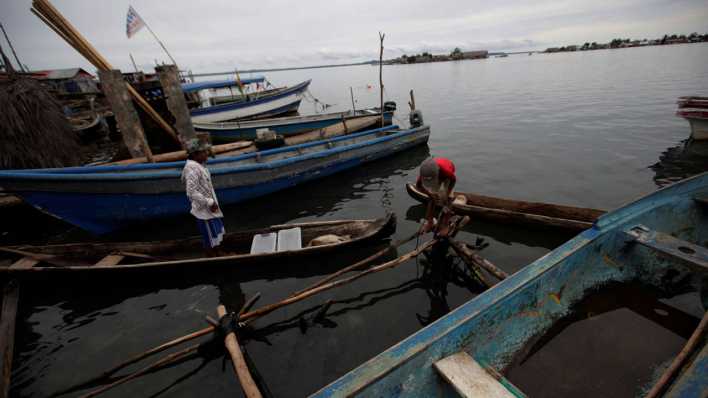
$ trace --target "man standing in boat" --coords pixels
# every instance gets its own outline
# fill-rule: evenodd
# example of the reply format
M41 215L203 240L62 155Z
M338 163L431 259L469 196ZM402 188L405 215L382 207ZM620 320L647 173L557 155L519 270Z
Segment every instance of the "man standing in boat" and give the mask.
M197 224L202 237L205 248L212 250L220 245L225 232L222 220L223 216L212 184L210 172L205 166L209 155L210 145L195 137L186 143L188 158L184 167L181 178L185 186L187 196L191 203L191 213L197 220Z
M429 198L425 219L421 229L422 234L433 231L440 237L446 237L449 232L449 223L450 219L453 214L450 206L452 193L456 182L455 167L453 162L446 158L440 157L435 158L428 158L422 163L419 172L419 176L416 183L417 188L425 193ZM436 206L441 209L436 220L435 216Z

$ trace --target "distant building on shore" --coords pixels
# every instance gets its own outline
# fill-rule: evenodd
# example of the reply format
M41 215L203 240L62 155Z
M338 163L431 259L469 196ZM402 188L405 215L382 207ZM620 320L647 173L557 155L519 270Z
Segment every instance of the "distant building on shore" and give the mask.
M479 59L488 58L488 54L489 54L487 50L481 50L479 51L470 51L462 52L462 59Z

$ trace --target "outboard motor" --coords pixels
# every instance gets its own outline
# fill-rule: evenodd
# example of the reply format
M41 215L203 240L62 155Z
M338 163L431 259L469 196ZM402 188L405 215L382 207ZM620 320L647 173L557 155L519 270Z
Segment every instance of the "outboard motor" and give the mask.
M424 122L423 123L423 119L422 112L419 110L415 110L410 113L409 117L409 121L412 128L416 128L422 126Z
M385 101L383 107L384 112L395 112L397 108L396 102L394 101Z

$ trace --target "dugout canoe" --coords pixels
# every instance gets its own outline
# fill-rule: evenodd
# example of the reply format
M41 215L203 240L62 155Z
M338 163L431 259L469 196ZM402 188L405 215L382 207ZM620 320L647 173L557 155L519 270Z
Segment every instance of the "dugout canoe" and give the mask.
M226 254L216 257L206 257L202 244L202 238L198 236L184 239L147 242L116 242L74 243L39 246L27 245L0 247L0 274L19 276L44 272L48 274L84 272L92 273L136 270L189 268L202 269L207 265L217 265L229 268L268 263L286 267L298 261L348 250L355 246L383 239L395 232L396 218L392 212L383 217L376 219L323 221L275 225L266 228L228 233L224 236L221 248ZM254 237L259 234L277 233L282 230L288 230L299 227L301 234L301 248L257 254L249 254ZM349 241L308 247L308 243L314 238L331 234L341 236L349 236Z
M523 201L459 192L455 192L454 196L463 195L466 199L466 204L453 203L452 208L456 213L486 219L497 222L545 226L569 230L574 232L578 232L589 228L606 211L602 210L544 203ZM428 197L413 184L408 183L405 187L411 197L423 203L427 203Z
M604 287L637 284L653 288L664 297L680 296L688 307L700 309L690 316L697 327L689 343L681 352L686 361L678 367L675 381L663 389L665 397L703 397L708 389L708 348L700 333L708 317L703 313L708 306L706 279L708 272L708 172L654 192L621 208L600 216L593 226L461 306L315 393L312 397L444 397L471 396L520 397L524 391L516 388L504 376L514 365L526 360L536 342L552 338L560 321L572 318L575 305ZM589 369L588 374L576 379L592 383L595 376ZM660 324L652 310L639 314ZM649 337L640 334L635 337L652 345ZM548 394L552 393L555 384L549 379ZM465 395L473 386L479 395ZM683 312L665 304L664 309ZM651 375L654 369L647 369L645 373Z

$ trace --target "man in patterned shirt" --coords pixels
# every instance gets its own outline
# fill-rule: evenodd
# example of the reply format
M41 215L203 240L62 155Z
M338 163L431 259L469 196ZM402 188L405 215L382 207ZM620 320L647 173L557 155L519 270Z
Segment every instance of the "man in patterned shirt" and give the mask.
M209 153L210 145L196 138L189 140L186 144L188 155L181 177L185 185L187 196L191 204L191 213L197 220L197 225L202 236L205 249L214 249L220 245L225 232L222 220L223 216L212 184L210 172L205 166Z

